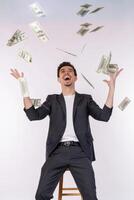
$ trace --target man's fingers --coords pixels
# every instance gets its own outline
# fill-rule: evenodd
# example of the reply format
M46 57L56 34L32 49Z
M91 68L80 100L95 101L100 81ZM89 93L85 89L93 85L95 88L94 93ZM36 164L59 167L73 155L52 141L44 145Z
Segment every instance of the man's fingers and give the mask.
M21 75L17 69L11 69L11 73L9 73L17 79L20 77L23 77L24 75L23 71L22 73L21 71Z

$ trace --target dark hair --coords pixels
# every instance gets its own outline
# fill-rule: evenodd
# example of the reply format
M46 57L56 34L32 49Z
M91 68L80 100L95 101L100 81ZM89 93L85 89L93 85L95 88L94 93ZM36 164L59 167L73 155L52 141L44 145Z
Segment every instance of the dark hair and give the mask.
M63 62L58 66L57 71L57 77L59 77L59 72L61 68L65 66L69 66L72 67L72 68L74 72L75 76L77 76L77 73L75 67L69 62Z

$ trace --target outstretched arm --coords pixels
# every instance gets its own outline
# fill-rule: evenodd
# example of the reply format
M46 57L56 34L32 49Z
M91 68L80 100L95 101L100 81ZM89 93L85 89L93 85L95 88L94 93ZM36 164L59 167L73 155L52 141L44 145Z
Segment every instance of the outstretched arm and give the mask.
M114 74L110 73L110 79L108 80L104 80L104 82L106 82L109 88L108 94L105 105L110 108L114 107L113 106L113 102L115 89L115 85L117 76L118 76L123 69L118 69Z
M24 73L22 71L21 73L16 69L11 69L11 70L10 74L19 81L21 89L21 92L23 97L23 101L25 109L30 109L28 108L32 107L32 102L29 96L28 88L26 80L24 77Z

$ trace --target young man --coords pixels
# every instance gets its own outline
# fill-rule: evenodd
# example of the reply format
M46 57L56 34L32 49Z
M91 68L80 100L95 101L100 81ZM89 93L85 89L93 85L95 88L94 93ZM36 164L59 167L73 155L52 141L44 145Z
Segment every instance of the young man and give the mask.
M95 159L92 134L91 135L90 126L88 117L89 115L98 120L107 122L111 116L113 104L113 99L115 87L115 82L118 75L122 69L117 71L113 74L110 75L110 80L105 80L109 88L108 95L105 104L102 110L95 102L90 95L77 93L75 89L75 83L77 79L77 74L76 70L72 64L68 62L64 62L59 65L57 72L58 80L61 85L62 94L58 94L48 95L46 100L39 108L35 109L30 99L24 78L24 73L20 74L17 70L11 69L11 74L17 79L18 79L23 90L24 104L24 110L29 120L40 120L44 118L49 114L50 120L48 135L46 145L46 161L42 168L41 173L39 184L36 195L36 200L49 200L53 197L53 193L58 183L60 178L67 168L69 169L72 174L77 185L84 200L97 200L94 173L92 166L92 163Z

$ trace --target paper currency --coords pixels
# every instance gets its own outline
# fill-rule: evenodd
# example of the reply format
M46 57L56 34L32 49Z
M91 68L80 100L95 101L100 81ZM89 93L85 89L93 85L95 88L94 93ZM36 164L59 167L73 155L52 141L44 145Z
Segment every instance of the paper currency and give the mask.
M32 61L32 57L29 52L28 52L24 50L20 50L18 54L19 57L23 58L26 62L31 63Z
M87 28L93 24L90 23L85 23L83 24L79 25L81 26Z
M77 34L81 34L79 35L84 36L89 30L89 29L85 27L81 27L78 31Z
M46 15L44 9L42 8L38 2L36 2L30 5L31 10L35 13L37 17L41 17Z
M81 73L82 76L90 86L94 89L94 87L83 74Z
M31 100L33 105L35 106L33 107L37 107L41 106L41 99L36 99L32 98Z
M77 55L70 52L66 51L62 49L56 48L58 50L68 54L76 57Z
M99 26L94 29L90 31L90 33L93 32L95 32L104 27L105 26Z
M118 66L117 64L109 64L108 67L108 73L115 73L119 67Z
M85 4L80 6L80 7L86 8L87 9L93 5L89 4Z
M112 54L111 56L111 51L108 56L104 55L102 56L101 61L97 70L97 73L102 73L107 74L107 75L111 73L115 73L117 71L118 67L118 65L116 64L110 64Z
M104 8L105 7L99 7L94 10L90 12L90 14L95 13Z
M77 15L79 15L83 17L84 16L89 12L89 9L82 7L77 13Z
M34 32L35 32L38 38L44 42L48 41L48 37L45 32L41 26L39 22L35 21L29 24L33 31Z
M26 39L25 33L18 29L16 31L8 41L7 46L12 46Z
M86 44L84 44L81 50L81 55L85 49L86 45L87 47L87 42Z
M118 104L119 109L123 111L128 105L131 101L128 97L125 97L119 105Z
M111 58L111 51L109 55L109 56L104 55L102 56L101 61L97 70L97 73L101 73L108 74L108 65L110 64Z

